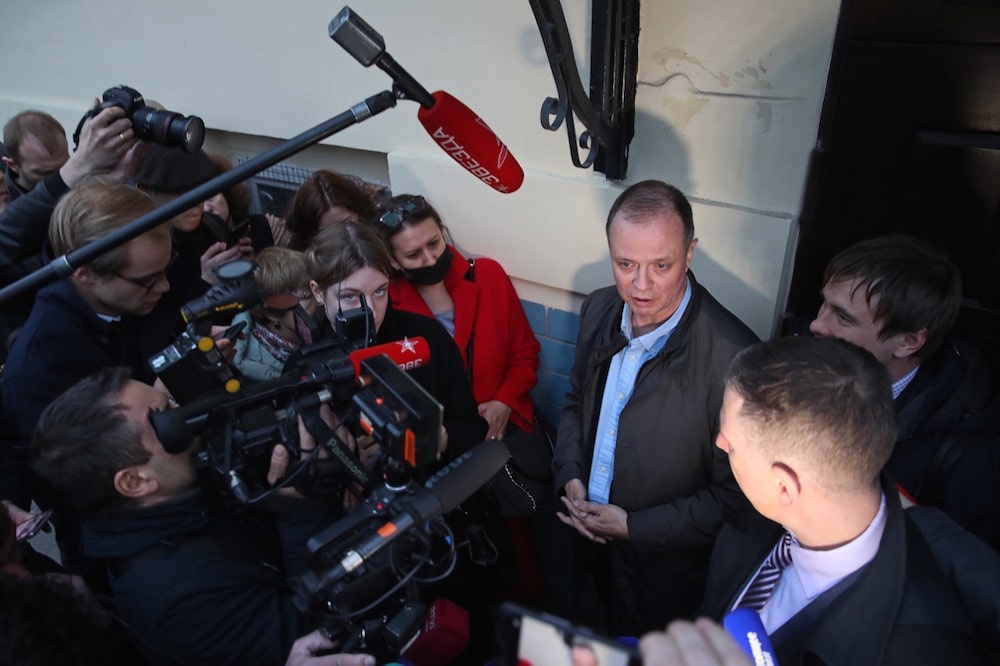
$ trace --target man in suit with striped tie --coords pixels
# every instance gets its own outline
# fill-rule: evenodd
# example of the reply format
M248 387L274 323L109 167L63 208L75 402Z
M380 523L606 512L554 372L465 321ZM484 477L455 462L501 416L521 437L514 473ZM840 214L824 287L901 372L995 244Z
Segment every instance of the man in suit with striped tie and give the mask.
M918 514L904 513L893 485L880 474L896 440L890 378L884 367L865 350L840 340L797 337L762 342L745 350L734 359L727 376L717 446L728 454L734 477L756 510L739 525L727 525L719 535L712 557L703 613L718 620L737 607L757 609L781 664L982 664L981 645L951 583L940 570L920 527Z

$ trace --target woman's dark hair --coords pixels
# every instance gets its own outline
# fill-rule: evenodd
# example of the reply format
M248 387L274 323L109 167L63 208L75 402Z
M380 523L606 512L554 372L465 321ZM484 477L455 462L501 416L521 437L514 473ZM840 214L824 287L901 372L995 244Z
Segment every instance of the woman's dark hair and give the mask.
M244 182L239 182L222 193L228 205L232 222L237 223L246 219L250 214L251 198L249 189ZM215 153L207 153L217 176L229 171L234 168L233 162L225 156Z
M388 246L390 239L409 225L421 222L429 217L435 220L439 227L444 228L442 220L435 208L421 195L402 194L389 198L380 205L377 214L377 225L379 233Z
M389 250L368 223L345 222L319 231L306 254L310 277L323 289L342 281L362 268L369 267L379 270L387 276L392 276L393 272Z
M291 234L290 247L302 251L308 247L317 233L321 216L335 206L345 208L353 214L357 220L368 220L374 215L375 209L372 199L366 191L346 176L327 170L318 170L300 186L293 198L286 216L286 225Z

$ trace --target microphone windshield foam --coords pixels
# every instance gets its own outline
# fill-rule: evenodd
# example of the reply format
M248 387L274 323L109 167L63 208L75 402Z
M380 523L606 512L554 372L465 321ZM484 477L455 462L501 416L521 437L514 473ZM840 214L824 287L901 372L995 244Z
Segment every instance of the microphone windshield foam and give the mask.
M514 192L521 186L524 176L522 168L504 144L481 118L465 105L447 92L439 91L432 93L436 103L430 108L420 107L417 117L432 139L460 165L489 186L502 193Z

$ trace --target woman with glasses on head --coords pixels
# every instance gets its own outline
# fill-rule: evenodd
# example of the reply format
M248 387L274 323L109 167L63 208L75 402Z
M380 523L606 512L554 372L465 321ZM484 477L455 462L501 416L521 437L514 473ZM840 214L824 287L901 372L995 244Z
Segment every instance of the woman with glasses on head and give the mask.
M257 257L256 281L263 292L267 294L262 303L233 317L233 325L245 324L244 330L235 343L235 353L231 363L247 377L262 381L272 379L280 375L287 360L296 350L312 341L313 314L318 306L310 291L308 266L304 253L284 248L270 247L262 250Z
M485 258L467 260L445 239L443 223L438 213L422 196L400 195L386 201L379 218L379 227L392 255L392 266L397 272L390 284L390 294L393 304L400 309L436 318L454 338L470 377L479 412L489 424L488 438L503 438L513 431L531 432L534 428L534 409L529 393L536 383L539 345L531 330L518 297L505 271L496 261Z

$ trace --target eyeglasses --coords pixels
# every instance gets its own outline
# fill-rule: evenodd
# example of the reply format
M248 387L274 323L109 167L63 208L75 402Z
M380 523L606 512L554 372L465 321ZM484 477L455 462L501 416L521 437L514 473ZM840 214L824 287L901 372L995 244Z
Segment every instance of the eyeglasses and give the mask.
M379 218L380 223L389 229L396 229L406 220L406 216L416 214L426 208L427 204L422 196L412 196L402 206L390 209L383 213Z
M116 272L111 274L137 286L144 288L147 292L152 290L162 280L166 279L169 270L176 260L178 256L178 250L172 250L171 256L169 262L164 270L158 272L148 277L140 279L129 277Z
M263 299L262 303L265 310L272 314L279 316L293 310L300 305L308 305L309 301L314 298L310 292L301 291L297 292L285 292L274 294Z

